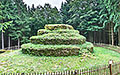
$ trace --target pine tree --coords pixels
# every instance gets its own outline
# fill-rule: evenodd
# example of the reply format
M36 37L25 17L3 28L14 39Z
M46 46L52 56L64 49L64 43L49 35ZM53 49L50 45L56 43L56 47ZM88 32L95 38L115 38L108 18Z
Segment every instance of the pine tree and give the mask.
M9 27L8 26L12 25L12 21L10 20L14 17L12 17L10 11L13 11L9 9L9 4L5 1L1 1L0 4L0 31L2 31L2 49L4 49L4 34L5 30Z
M98 1L99 3L98 7L102 10L99 11L100 18L98 19L100 19L100 23L103 23L104 26L109 25L109 33L110 31L109 36L110 34L109 39L109 44L110 42L113 46L114 44L114 31L115 33L117 29L120 25L120 20L119 22L120 18L119 19L120 13L119 15L120 9L119 11L120 2L119 4L120 0L100 0Z
M24 40L28 38L29 37L25 37L29 35L30 28L29 27L28 22L28 18L29 18L27 14L27 7L26 3L25 5L23 1L19 0L14 0L15 4L17 7L17 9L15 13L13 14L16 15L15 20L13 22L14 24L11 28L11 32L10 37L11 35L12 39L16 40L17 38L18 42L18 47L20 47L20 44L21 40Z
M45 4L43 8L41 5L37 6L37 8L34 8L34 5L30 10L29 8L29 13L33 13L32 14L29 19L29 24L31 29L31 33L34 33L30 36L36 35L37 30L39 29L43 29L45 24L51 24L56 23L60 23L60 14L57 8L56 7L52 8L50 4Z
M65 4L62 4L62 8L61 12L63 13L64 12L63 20L64 19L65 19L63 23L67 21L67 23L72 24L74 28L79 30L85 32L85 34L92 31L97 31L103 29L108 25L110 25L107 27L111 27L110 32L111 30L112 46L114 43L114 31L116 31L120 23L118 22L120 22L119 19L119 8L118 10L119 6L119 0L87 0L89 1L83 0L73 0L75 1L71 1L71 2L64 5ZM67 5L69 5L69 7L71 6L71 9L70 7L69 9ZM68 14L70 15L67 15ZM64 17L65 16L67 17ZM69 19L66 19L67 18Z
M71 0L65 0L67 1L63 3L62 1L60 12L61 16L61 23L68 24L70 23L68 22L67 22L70 18L71 14L72 13L68 12L71 8L72 7L70 3L73 1Z

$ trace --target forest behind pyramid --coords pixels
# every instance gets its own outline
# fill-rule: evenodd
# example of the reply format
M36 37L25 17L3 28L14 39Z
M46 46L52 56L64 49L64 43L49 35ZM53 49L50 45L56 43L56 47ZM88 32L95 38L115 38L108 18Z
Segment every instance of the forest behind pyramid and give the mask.
M89 42L86 42L86 38L84 36L80 35L78 30L74 30L74 29L71 25L61 24L47 24L49 25L45 25L45 29L42 29L38 30L37 35L38 36L34 36L30 37L30 40L31 42L27 44L24 44L20 47L22 48L22 52L26 54L30 54L40 56L70 56L79 55L83 53L92 53L93 51L93 44Z

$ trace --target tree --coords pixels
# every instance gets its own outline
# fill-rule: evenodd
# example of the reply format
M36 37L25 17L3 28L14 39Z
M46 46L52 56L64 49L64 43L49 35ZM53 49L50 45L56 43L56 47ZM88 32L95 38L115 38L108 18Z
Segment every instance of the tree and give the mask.
M62 10L60 11L68 14L70 15L66 15L68 19L65 20L67 20L66 22L73 25L74 28L79 30L85 32L85 34L92 31L97 31L103 29L108 25L111 25L107 27L111 27L110 31L111 29L112 46L114 43L114 31L116 31L116 30L119 25L119 9L118 11L119 4L119 0L73 0L75 1L68 2L66 5L66 7L63 3L62 6L62 8L64 8L64 10ZM68 8L67 4L68 5L72 7L68 9L70 10L65 11L65 9L65 8ZM63 17L64 19L66 18L64 17Z
M98 7L102 10L99 11L100 17L100 23L103 23L104 27L105 25L109 25L109 31L111 35L109 37L109 44L110 42L113 46L114 44L114 31L115 33L117 29L120 25L120 23L119 19L120 21L119 15L120 17L120 13L118 12L120 12L119 8L120 6L120 2L119 4L120 0L99 0L99 6Z
M24 4L25 3L20 0L14 0L15 4L17 8L17 9L14 13L14 15L16 15L14 22L13 20L14 25L10 28L11 30L11 34L9 35L13 38L12 39L16 40L17 38L18 43L18 47L20 47L20 43L22 39L23 40L24 38L24 40L28 38L29 37L25 37L29 35L30 27L29 29L28 20L29 16L27 14L27 6L28 5Z
M72 6L69 4L73 1L71 0L65 0L67 1L63 3L62 1L60 12L61 18L61 23L65 24L69 24L69 22L67 22L70 18L71 13L69 12L68 12L71 8Z
M45 4L43 8L41 5L37 6L37 8L31 7L33 8L29 9L29 13L33 13L30 15L29 22L29 24L32 31L30 32L33 33L31 36L36 35L37 30L39 29L43 29L45 24L51 24L56 23L60 23L60 14L57 8L56 7L52 8L50 4Z
M11 20L12 16L10 14L8 7L9 5L6 3L5 5L4 2L0 2L0 30L2 33L2 49L4 49L4 34L5 30L9 27L8 26L12 25L12 21Z

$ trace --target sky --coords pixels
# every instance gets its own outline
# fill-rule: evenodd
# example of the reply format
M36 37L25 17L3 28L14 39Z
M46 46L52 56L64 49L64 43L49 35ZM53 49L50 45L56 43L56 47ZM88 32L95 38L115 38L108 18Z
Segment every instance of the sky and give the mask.
M24 2L30 6L33 4L36 6L40 4L40 5L44 6L45 3L47 3L51 4L52 7L56 6L59 10L61 6L62 1L63 2L65 2L65 0L23 0Z

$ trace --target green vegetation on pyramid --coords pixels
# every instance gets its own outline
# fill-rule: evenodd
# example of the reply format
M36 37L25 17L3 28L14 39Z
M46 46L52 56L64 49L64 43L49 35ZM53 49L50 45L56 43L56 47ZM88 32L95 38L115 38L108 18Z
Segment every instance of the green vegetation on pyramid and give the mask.
M71 26L66 24L48 24L50 25L45 25L45 29L51 30L62 29L73 29L71 30L75 29Z
M80 51L83 52L88 52L86 53L93 52L93 48L92 50L93 46L91 43L86 42L84 45L44 45L34 44L30 43L22 45L23 50L22 48L23 53L28 54L30 54L40 56L68 56L75 55L79 55Z
M41 29L39 30L38 30L37 34L40 35L50 33L69 33L67 34L72 33L77 34L75 33L79 34L79 31L77 30L63 29L53 30Z
M86 38L84 36L80 35L78 30L74 30L74 28L72 26L63 24L53 24L48 25L45 25L45 29L42 29L38 30L37 35L38 36L33 36L30 38L31 42L32 43L24 44L20 47L22 47L22 51L23 53L35 55L40 56L69 56L78 55L83 52L89 53L93 52L93 44L88 42L86 42Z
M52 33L47 33L49 34L45 34L40 36L33 36L30 38L31 42L31 43L38 44L50 45L48 44L52 45L50 44L55 45L59 45L63 44L67 45L72 44L72 45L76 44L80 44L80 45L84 43L85 43L86 39L84 36L76 34L66 34L62 33L64 34Z

